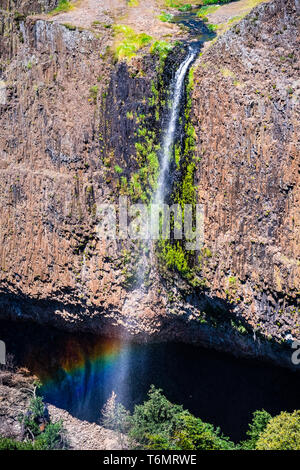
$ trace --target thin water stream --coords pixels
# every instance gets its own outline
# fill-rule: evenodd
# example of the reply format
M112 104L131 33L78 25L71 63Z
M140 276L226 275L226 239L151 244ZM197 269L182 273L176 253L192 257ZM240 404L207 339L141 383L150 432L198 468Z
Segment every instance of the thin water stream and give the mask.
M199 50L198 45L189 46L187 55L176 72L174 80L171 86L171 110L168 119L166 128L163 133L163 137L159 176L158 181L157 189L154 195L153 202L155 204L163 204L164 202L167 188L167 181L170 168L170 164L176 135L176 127L178 123L180 110L180 104L184 91L184 81L190 66L194 61Z
M176 136L176 131L179 123L180 107L181 101L185 92L185 79L190 68L200 51L203 43L213 38L215 34L209 30L203 21L197 17L197 13L198 9L194 9L190 11L183 12L173 17L172 22L183 25L187 28L190 36L188 43L187 54L178 68L170 87L170 98L171 104L165 128L162 133L162 149L160 157L160 170L157 187L153 197L153 203L159 205L164 203L166 194L168 189L168 184L170 167Z

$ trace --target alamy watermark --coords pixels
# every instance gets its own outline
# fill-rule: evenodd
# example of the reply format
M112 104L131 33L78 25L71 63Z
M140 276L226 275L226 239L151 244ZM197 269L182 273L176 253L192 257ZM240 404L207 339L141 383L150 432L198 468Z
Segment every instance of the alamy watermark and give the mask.
M6 103L6 83L4 81L0 80L0 105L5 105Z
M98 220L97 233L99 239L117 239L122 240L126 239L139 240L166 240L170 239L177 240L183 240L185 245L185 249L189 251L199 250L203 247L204 239L204 210L203 205L198 204L194 205L190 204L174 204L170 206L166 204L153 204L149 206L142 204L128 204L128 200L126 196L119 197L119 204L104 204L97 206L97 216Z
M292 355L291 360L292 364L297 366L300 365L300 340L294 340L292 344L292 349L296 349L295 350Z
M0 365L5 365L6 363L6 346L4 341L0 340Z

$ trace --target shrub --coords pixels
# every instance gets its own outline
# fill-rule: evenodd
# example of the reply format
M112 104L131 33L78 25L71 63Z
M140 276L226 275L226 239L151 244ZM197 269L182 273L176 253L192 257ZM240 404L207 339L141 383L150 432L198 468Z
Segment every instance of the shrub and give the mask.
M129 419L130 413L122 404L117 402L117 396L113 390L111 395L105 404L101 411L101 418L100 422L102 426L113 430L117 433L119 445L120 445L121 449L128 448L128 441L125 436L128 431L129 427Z
M264 431L268 423L273 417L265 410L260 411L255 411L253 414L253 418L251 423L249 424L249 428L247 432L248 440L242 442L240 445L242 449L247 450L255 449L256 445L261 433Z
M67 442L65 436L65 432L63 428L62 421L54 423L51 423L46 426L45 430L38 435L34 441L28 440L23 441L19 441L14 439L2 437L0 435L0 450L50 450L63 449L67 447Z
M300 450L300 410L297 410L292 413L282 412L277 416L269 420L265 430L260 435L255 446L257 450Z
M45 406L41 397L38 396L31 398L30 402L29 407L26 413L22 416L20 420L22 423L25 431L25 435L32 438L38 436L40 433L40 421L42 421L44 416L44 410Z
M30 441L26 441L22 442L11 438L7 438L0 436L0 451L5 450L34 450L34 446L32 442Z
M152 37L144 33L136 33L131 27L124 25L114 25L114 31L117 38L115 50L116 58L119 60L125 59L129 59L135 56L137 51L141 48L147 45L152 41Z
M159 434L161 439L165 439L165 442L169 442L168 438L175 430L179 420L179 416L183 411L182 406L173 404L164 396L161 389L156 389L154 385L151 385L148 395L149 399L141 405L136 405L133 414L130 419L131 428L130 433L130 437L141 444L149 444L149 436Z
M65 430L64 432L62 421L57 422L48 424L43 432L39 434L35 441L34 445L35 449L40 450L49 450L62 449L67 447L67 442L65 436Z
M171 22L173 18L173 15L169 13L163 12L158 16L160 17L158 17L160 21L165 22Z
M115 168L115 172L119 174L123 173L123 169L118 165L115 165L114 170Z
M125 433L128 429L129 412L125 408L123 405L117 402L117 394L113 391L111 395L105 404L101 411L101 419L100 421L101 425L108 429Z
M21 423L22 423L25 437L30 439L34 448L38 450L43 449L61 449L67 447L67 442L65 436L65 432L61 421L51 424L47 408L44 403L42 397L38 396L34 396L31 400L27 412L19 418Z
M59 0L57 7L50 12L49 13L50 15L54 15L62 12L66 12L73 9L75 7L67 0Z
M174 437L178 449L183 450L230 450L235 448L235 444L226 437L221 434L219 428L215 429L211 424L203 422L200 418L197 418L189 414L182 416L182 422L179 429L175 432Z

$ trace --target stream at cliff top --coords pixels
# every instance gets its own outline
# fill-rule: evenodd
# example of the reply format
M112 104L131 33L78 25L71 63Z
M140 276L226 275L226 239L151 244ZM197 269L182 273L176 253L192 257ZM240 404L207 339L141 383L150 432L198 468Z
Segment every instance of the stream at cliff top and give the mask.
M179 12L173 16L171 22L180 25L182 25L189 34L191 40L198 42L199 45L203 44L203 43L212 39L216 36L216 33L210 30L207 26L203 19L198 17L197 14L201 9L201 7L197 7L190 10L181 12Z
M6 342L7 350L15 355L17 364L25 366L39 377L43 384L41 391L46 401L69 411L73 416L93 422L99 421L101 408L114 389L119 399L127 408L132 409L135 404L143 402L151 384L162 388L166 396L173 402L181 404L192 413L206 421L221 427L222 431L236 441L245 437L245 433L253 411L263 408L275 415L283 410L290 411L299 408L300 375L284 369L256 362L238 359L196 346L179 343L151 344L124 344L119 340L99 337L82 333L66 333L47 326L43 326L27 323L15 323L1 321L0 326L1 338ZM127 365L124 372L124 361Z

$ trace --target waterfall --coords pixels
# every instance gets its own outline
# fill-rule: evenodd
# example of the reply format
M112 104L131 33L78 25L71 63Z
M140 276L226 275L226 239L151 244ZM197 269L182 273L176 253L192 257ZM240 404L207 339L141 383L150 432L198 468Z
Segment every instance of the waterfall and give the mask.
M151 209L155 206L163 205L167 189L167 182L170 171L170 167L173 149L176 137L176 130L179 119L181 99L184 93L184 82L190 66L196 58L199 48L195 45L189 46L187 55L177 70L171 84L171 105L168 116L166 126L163 132L160 159L160 170L157 183L157 187L152 199ZM129 386L125 379L126 375L129 371L129 354L125 351L122 364L122 368L126 372L119 376L116 376L115 383L115 388L117 388L122 399L128 392ZM145 271L147 264L145 257L145 250L143 250L144 261L141 266L138 274L139 286L133 297L137 300L139 295L143 295L145 276ZM151 240L151 232L148 232L148 241L150 240L148 247L153 256L155 245Z
M172 151L176 135L176 128L179 117L181 97L184 91L184 81L188 70L191 64L195 59L198 51L190 46L189 47L188 55L177 70L171 86L171 109L169 115L166 129L163 137L161 155L161 167L158 179L157 188L153 198L153 204L159 205L164 203L168 174L169 174Z

